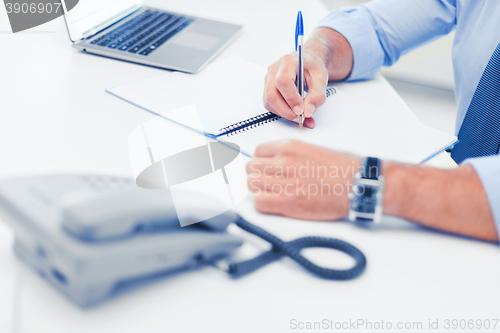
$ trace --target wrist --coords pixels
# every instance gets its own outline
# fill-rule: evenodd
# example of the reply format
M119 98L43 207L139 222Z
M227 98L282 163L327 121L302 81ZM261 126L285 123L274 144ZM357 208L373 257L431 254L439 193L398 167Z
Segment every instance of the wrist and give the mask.
M390 162L383 162L382 166L383 174L385 178L385 188L383 206L383 210L384 214L391 215L400 216L404 209L405 188L405 182L407 178L405 176L408 166Z
M315 29L304 46L304 52L309 54L324 65L328 72L328 81L335 81L342 80L348 77L353 67L353 54L351 46L344 36L338 32L332 29L324 27Z
M330 58L330 46L327 39L321 34L315 31L307 41L304 46L304 54L310 56L313 60L318 61L322 64L327 68L328 62Z

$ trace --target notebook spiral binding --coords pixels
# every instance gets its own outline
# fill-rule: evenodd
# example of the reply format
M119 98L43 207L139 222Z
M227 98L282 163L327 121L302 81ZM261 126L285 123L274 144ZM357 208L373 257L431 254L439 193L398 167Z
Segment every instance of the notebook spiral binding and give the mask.
M227 136L237 134L242 132L248 129L251 129L261 125L267 123L280 119L282 117L277 115L270 112L267 112L256 116L234 124L228 126L221 129L222 134Z
M220 129L220 132L224 135L228 136L240 133L248 129L251 129L261 125L262 124L269 123L276 120L280 119L282 117L277 115L270 112L266 112L257 116L244 120L228 126ZM331 88L327 89L325 94L327 98L333 95L337 92L335 88Z
M335 88L331 87L333 88L329 88L326 90L326 94L325 94L327 98L333 95L337 92Z

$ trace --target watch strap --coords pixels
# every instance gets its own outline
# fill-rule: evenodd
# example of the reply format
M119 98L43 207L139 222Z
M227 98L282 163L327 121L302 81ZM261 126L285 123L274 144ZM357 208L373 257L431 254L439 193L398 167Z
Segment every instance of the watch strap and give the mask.
M384 187L384 178L381 173L381 160L373 157L367 157L362 160L359 171L355 177L351 193L349 193L350 204L349 217L351 221L364 222L364 223L371 222L379 223L382 214L381 207L381 197ZM355 188L359 188L360 185L364 188L363 193L356 193Z
M376 180L378 179L380 175L381 165L381 160L377 158L371 157L367 157L362 160L361 167L362 165L362 167L360 171L361 175L361 178L368 179L372 179Z

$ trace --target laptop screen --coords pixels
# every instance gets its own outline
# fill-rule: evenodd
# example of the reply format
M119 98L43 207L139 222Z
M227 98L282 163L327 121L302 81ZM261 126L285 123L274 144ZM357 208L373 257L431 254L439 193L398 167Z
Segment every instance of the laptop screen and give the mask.
M68 13L65 8L65 0L61 0L65 13L64 17L66 22L70 38L74 43L103 29L107 26L129 14L140 7L144 0L80 0L76 6L71 10Z

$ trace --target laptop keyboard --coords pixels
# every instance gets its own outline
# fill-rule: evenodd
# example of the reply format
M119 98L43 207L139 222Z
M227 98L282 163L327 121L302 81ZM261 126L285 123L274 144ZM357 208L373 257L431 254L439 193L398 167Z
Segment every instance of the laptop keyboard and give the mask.
M144 56L148 55L157 49L175 35L195 20L192 19L167 13L151 10L146 10L132 19L126 22L109 32L91 41L91 44L132 53L137 53Z

